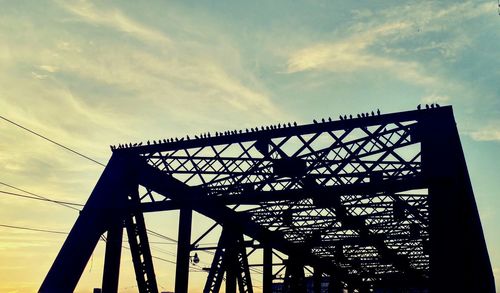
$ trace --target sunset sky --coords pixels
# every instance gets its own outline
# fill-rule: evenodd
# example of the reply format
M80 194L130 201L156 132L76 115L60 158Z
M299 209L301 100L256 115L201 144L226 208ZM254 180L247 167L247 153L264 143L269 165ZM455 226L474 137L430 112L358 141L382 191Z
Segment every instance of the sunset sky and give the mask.
M270 1L0 1L0 115L102 162L110 158L109 145L272 124L294 121L307 124L315 118L367 112L379 108L384 113L416 109L417 104L434 102L453 106L499 290L500 284L500 19L496 1L336 1L332 0ZM66 235L9 228L4 225L69 232L79 212L54 204L0 193L0 292L36 292L63 242ZM103 168L0 119L0 182L58 200L82 203L86 201ZM89 292L101 282L104 245L100 243L81 280L76 292ZM154 230L173 238L177 234L176 212L152 215L148 220ZM174 264L156 260L160 290L173 291ZM129 251L124 250L120 292L136 292ZM174 262L176 246L161 239L152 239L155 256ZM192 272L191 292L200 292L207 273ZM194 232L199 234L211 222L196 215ZM21 193L1 183L0 191ZM210 255L200 255L205 263L210 263Z

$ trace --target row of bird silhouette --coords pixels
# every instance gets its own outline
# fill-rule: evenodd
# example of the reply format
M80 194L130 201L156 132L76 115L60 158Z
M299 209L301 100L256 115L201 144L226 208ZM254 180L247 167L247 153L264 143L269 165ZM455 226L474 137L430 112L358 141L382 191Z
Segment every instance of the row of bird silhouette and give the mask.
M380 115L381 113L379 109L377 109L376 112L372 111L370 112L372 113L366 112L368 113L361 113L356 115L356 118L364 118L377 115ZM350 116L344 115L339 115L339 120L343 120L352 119L354 118L352 114L348 115ZM315 123L317 123L316 119L312 121ZM323 118L321 122L325 122ZM329 117L329 121L331 121L330 119Z
M267 126L263 126L259 129L258 127L247 129L246 128L244 132L247 133L267 130L271 130L291 127L293 126L297 126L297 122L280 124ZM230 131L217 132L212 136L210 132L194 136L194 139L217 137L229 135L242 134L243 130L228 130ZM188 135L186 137L165 139L159 140L147 141L145 145L153 145L170 143L193 139ZM141 146L144 144L141 142L137 143L119 144L118 146L112 145L111 150L135 147ZM356 114L356 118L364 118L382 114L378 108L377 110L365 113ZM313 124L332 122L331 116L326 119L322 118L320 122L314 119L313 120ZM355 118L352 114L348 115L339 115L339 120L346 120ZM426 104L425 107L427 109L435 108L439 108L440 104L434 103L430 105ZM418 111L422 109L422 106L419 104L417 107Z
M440 106L440 105L436 103L431 103L433 104L428 105L430 104L425 104L425 109L430 109L439 108ZM418 110L421 110L422 109L422 105L420 103L417 107Z

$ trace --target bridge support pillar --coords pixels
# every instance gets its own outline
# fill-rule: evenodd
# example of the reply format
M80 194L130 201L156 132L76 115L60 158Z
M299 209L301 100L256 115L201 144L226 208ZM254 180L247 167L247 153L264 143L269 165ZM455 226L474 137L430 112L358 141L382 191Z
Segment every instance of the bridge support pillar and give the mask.
M266 244L264 245L263 254L263 293L272 293L272 288L273 274L272 270L273 266L272 261L272 247Z
M177 249L176 274L175 283L175 293L188 293L189 273L190 252L191 250L190 244L191 238L192 214L192 210L187 208L181 208L179 218L178 244Z
M321 293L322 275L322 271L318 268L314 268L314 273L313 277L314 281L313 287L314 293Z
M341 281L335 276L330 276L328 291L330 293L343 293L343 287Z
M119 215L118 219L111 224L108 230L107 236L104 267L102 285L102 293L118 293L119 276L121 255L123 234L123 221Z

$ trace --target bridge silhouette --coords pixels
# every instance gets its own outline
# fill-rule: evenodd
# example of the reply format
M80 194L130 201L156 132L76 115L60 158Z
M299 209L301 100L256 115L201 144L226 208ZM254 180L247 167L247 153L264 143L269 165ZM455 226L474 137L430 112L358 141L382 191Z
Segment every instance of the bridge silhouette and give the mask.
M112 147L113 154L42 284L39 292L73 292L100 238L106 235L106 249L101 292L117 292L124 230L127 234L139 292L159 292L144 217L147 212L180 210L175 283L175 293L188 292L191 253L201 249L198 244L202 237L211 232L213 227L193 242L191 238L192 216L193 210L214 220L222 229L203 292L219 292L225 278L226 292L254 292L248 255L256 250L262 250L263 292L338 292L377 292L381 290L424 292L495 292L493 275L470 180L451 106L379 115L374 113L333 121L329 119L305 125L287 124L172 139ZM288 256L281 265L284 277L279 280L273 266L273 255L276 251ZM305 266L313 268L313 289L308 288L304 270Z

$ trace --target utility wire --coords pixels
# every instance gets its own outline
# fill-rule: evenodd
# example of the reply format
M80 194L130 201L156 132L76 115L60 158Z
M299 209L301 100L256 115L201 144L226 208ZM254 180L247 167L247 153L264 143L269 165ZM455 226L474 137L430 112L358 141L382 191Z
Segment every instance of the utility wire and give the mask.
M0 181L0 184L22 192L32 195L32 196L25 195L4 191L0 191L0 193L29 199L46 201L49 202L61 205L65 207L70 208L74 210L81 211L71 205L83 207L84 205L76 203L60 201L51 199L47 197L42 196L17 187ZM171 242L172 243L177 243L177 240L174 239L157 232L150 229L146 229L148 234L152 235L157 237Z
M89 156L85 155L66 146L53 140L30 129L0 115L0 118L28 132L44 139L52 143L73 153L93 162L102 166L105 167L106 165L89 157ZM0 183L1 184L26 193L49 201L63 205L75 210L80 210L68 204L49 199L39 195L26 191L8 184L1 182ZM146 230L158 237L166 240L171 241L176 243L176 240L156 232L148 229ZM84 205L79 205L82 206Z
M105 167L106 165L90 157L70 148L47 137L39 133L9 119L1 115L0 114L0 118L28 132L37 136L58 146L62 148L88 160L101 166ZM44 200L62 205L72 209L80 211L80 210L70 205L84 206L80 204L68 203L60 201L52 200L47 198L24 190L8 184L0 182L0 184L7 186L16 190L21 191L36 197ZM147 229L147 232L153 235L166 240L176 243L178 241L157 232ZM25 196L10 193L9 195L14 195L29 198ZM152 257L163 260L165 260L154 256ZM1 193L9 194L9 193L3 192Z
M37 198L41 199L58 204L65 207L75 210L80 211L80 209L76 208L73 206L71 205L77 205L77 204L61 202L62 201L53 200L43 196L33 193L17 187L10 184L5 183L0 181L0 185L3 185L16 190L30 195ZM84 205L79 205L82 206Z
M49 199L47 198L41 198L33 196L25 195L17 193L9 192L0 190L0 193L7 195L9 195L19 197L36 200L49 202L52 203L68 205L77 206L83 207L83 205L81 204L63 201Z
M58 231L43 229L34 228L30 227L26 227L10 225L0 224L0 227L3 227L13 229L24 230L36 232L42 232L46 233L59 234L67 235L70 233L66 232ZM152 255L152 258L160 260L166 262L174 264L176 264L176 262L163 258ZM103 235L101 238L102 241L107 242L107 240ZM125 246L121 246L124 247L122 248L129 249L129 248Z
M52 143L73 153L79 156L91 161L104 167L106 166L106 165L81 153L70 148L47 137L17 123L11 120L4 117L4 116L0 115L0 118L26 131Z
M42 232L56 234L62 234L67 235L68 233L66 232L50 230L33 228L29 227L25 227L17 226L10 225L0 224L1 227L4 227L14 229L25 230L37 232Z

